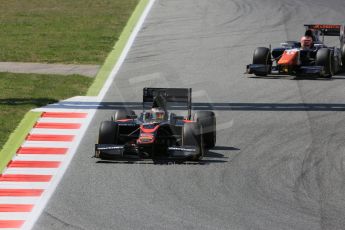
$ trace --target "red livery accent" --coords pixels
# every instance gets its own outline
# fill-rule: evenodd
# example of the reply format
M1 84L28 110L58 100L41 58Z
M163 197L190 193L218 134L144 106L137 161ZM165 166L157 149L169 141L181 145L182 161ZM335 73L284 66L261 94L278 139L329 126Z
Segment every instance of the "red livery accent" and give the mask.
M73 141L74 137L74 135L60 135L42 134L29 134L26 140L31 141L62 141L69 142Z
M41 196L41 194L45 191L42 189L0 189L0 196L20 197L37 197Z
M5 175L0 175L0 182L48 182L51 180L52 176L53 175L34 175L16 174L7 174Z
M156 131L159 127L159 125L156 125L155 127L151 129L147 128L144 128L143 124L142 126L141 124L140 128L142 132L147 133L152 133Z
M17 160L19 161L11 161L8 166L10 168L57 168L60 166L61 162L59 161L23 161Z
M120 122L127 122L133 119L120 119L115 121Z
M278 64L281 65L297 65L298 57L298 51L296 50L285 50L281 58L279 59Z
M32 208L33 210L33 205L21 204L0 204L0 212L31 212Z
M138 144L150 144L154 143L155 139L154 133L158 130L159 126L160 125L157 125L151 124L155 127L153 128L144 128L144 125L142 125L140 126L141 132L140 136L137 141Z
M184 121L183 119L183 122L187 123L191 123L196 121L190 120L185 119Z
M138 139L137 142L139 144L150 144L154 143L155 139L154 135L150 133L142 133Z
M87 113L76 113L60 112L45 112L43 113L42 113L41 117L58 118L85 118L87 117Z
M77 123L51 123L41 122L37 122L34 127L34 128L51 129L79 129L81 126L81 124Z
M52 148L34 147L20 147L17 152L17 154L53 154L62 155L67 153L68 149L69 148Z
M24 223L26 221L22 220L0 220L0 228L21 228L21 227Z
M310 28L313 29L340 29L341 25L337 25L325 24L314 24L316 25L311 25Z

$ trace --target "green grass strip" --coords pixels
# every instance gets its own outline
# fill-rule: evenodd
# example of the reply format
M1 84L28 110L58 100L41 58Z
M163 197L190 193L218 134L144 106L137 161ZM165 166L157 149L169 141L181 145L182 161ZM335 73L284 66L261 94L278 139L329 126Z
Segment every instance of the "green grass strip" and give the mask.
M97 96L118 60L131 34L142 14L150 0L140 0L140 1L134 11L125 27L120 36L113 49L109 54L100 70L97 75L93 83L87 92L87 96Z
M3 148L0 152L0 173L2 173L5 168L10 160L11 160L20 146L21 146L25 139L27 135L41 115L41 113L39 112L34 112L30 111L25 115L23 119L15 130L10 136Z

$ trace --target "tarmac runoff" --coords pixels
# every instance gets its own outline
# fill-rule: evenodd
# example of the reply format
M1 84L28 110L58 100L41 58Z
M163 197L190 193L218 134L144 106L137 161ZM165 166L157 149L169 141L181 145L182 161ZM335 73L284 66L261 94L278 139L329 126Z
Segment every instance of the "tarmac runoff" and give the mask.
M13 62L0 62L0 72L23 73L46 74L69 75L76 74L85 76L90 77L95 77L100 69L100 65L87 65L65 64L57 64L37 63L33 63Z

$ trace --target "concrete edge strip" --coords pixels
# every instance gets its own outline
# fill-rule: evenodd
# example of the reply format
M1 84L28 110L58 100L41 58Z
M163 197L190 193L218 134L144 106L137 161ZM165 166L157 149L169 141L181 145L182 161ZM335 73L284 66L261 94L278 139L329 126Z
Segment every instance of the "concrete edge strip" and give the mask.
M21 145L24 141L27 135L41 115L41 114L42 113L38 112L29 111L24 117L18 126L10 136L0 152L0 174L3 172L7 165L14 156L15 155L17 150Z
M86 95L87 96L97 96L101 90L103 86L110 74L114 66L118 61L126 46L129 42L132 32L137 24L139 24L140 18L145 15L144 11L151 7L147 7L150 2L152 3L154 1L146 0L141 0L136 7L129 20L123 30L118 40L112 50L108 55L104 63L100 69L93 83L90 87Z

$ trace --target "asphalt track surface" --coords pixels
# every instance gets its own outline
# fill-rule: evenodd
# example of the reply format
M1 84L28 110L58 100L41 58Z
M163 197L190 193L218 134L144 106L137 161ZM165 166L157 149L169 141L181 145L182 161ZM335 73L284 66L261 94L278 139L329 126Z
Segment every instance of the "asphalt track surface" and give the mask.
M268 230L323 230L345 229L345 75L337 75L332 80L320 79L307 79L297 80L292 77L276 77L254 78L244 75L245 65L251 62L253 49L258 46L267 46L270 42L274 47L284 40L297 40L304 32L303 23L345 23L345 1L299 0L157 0L121 69L104 100L104 105L97 113L62 181L33 229L195 229ZM195 109L213 108L217 114L218 124L217 147L211 150L200 164L184 164L176 165L146 163L132 164L118 162L104 163L92 158L100 121L108 119L116 108L129 102L137 108L140 103L144 86L167 87L192 87L195 94L193 100Z

